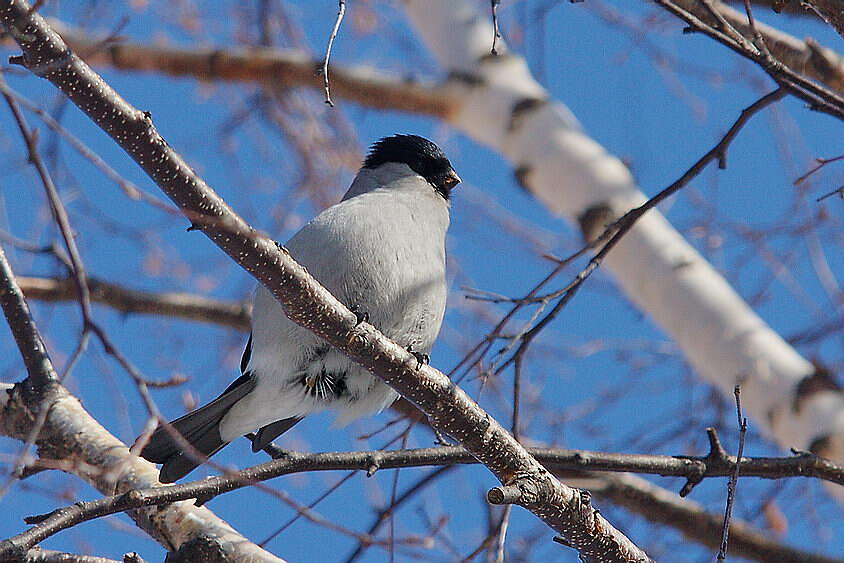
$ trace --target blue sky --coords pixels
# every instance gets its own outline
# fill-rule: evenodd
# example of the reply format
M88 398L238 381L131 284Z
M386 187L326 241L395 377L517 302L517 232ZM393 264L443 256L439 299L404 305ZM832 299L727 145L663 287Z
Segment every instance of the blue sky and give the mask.
M636 20L657 14L661 31L635 36L608 25L596 14L601 5L559 3L538 23L535 15L545 2L502 2L503 30L555 98L568 105L592 137L628 163L644 192L652 195L674 180L717 141L742 110L773 86L760 71L705 37L679 34L682 26L649 5L616 3ZM791 184L817 158L843 153L838 121L789 99L753 119L732 146L726 171L708 169L662 210L782 335L790 336L842 314L824 291L808 254L813 240L821 246L833 273L842 273L841 200L813 201L841 184L842 168L830 165L802 192ZM694 378L671 343L618 293L610 278L599 272L541 338L529 359L526 393L555 411L530 411L524 434L532 440L570 447L656 453L705 453L705 426L719 425L728 444L735 446L730 406ZM392 132L414 132L435 139L446 151L466 184L454 199L449 242L451 294L446 324L431 362L447 371L503 310L489 309L481 317L466 306L464 285L513 296L526 293L549 269L539 252L568 253L580 245L578 232L543 209L514 183L511 169L498 156L430 118L361 108L338 98L338 108L356 132L361 155L369 143ZM296 156L279 136L251 119L232 127L231 117L256 93L253 86L196 83L192 80L101 70L106 80L138 108L150 111L160 132L230 204L253 224L284 241L318 209L286 198L297 179ZM55 176L71 215L89 274L142 290L198 292L224 300L247 298L253 281L200 234L184 232L186 222L131 199L63 144ZM206 325L117 313L97 306L96 316L124 351L152 380L183 373L191 380L180 388L155 390L156 403L170 417L183 413L182 395L189 390L202 402L214 397L235 375L245 335ZM47 13L105 32L126 21L121 33L134 40L225 46L238 44L248 28L235 1L193 4L150 2L131 7L106 4L85 8L47 3ZM331 60L337 65L368 64L402 75L437 77L441 74L393 6L386 2L352 3ZM760 498L772 497L788 516L786 543L844 556L844 547L832 541L844 532L840 510L814 482L792 480L778 484L742 480L735 513L761 527ZM450 518L443 532L467 554L484 536L487 523L480 495L495 481L484 469L462 467L452 471L398 513L397 535L425 530L425 519ZM0 228L39 244L56 240L40 189L6 110L0 111ZM143 427L146 413L129 379L94 343L67 383L96 418L121 439L130 443ZM10 86L48 109L61 108L62 123L120 173L151 194L159 192L129 159L73 106L61 106L51 85L31 76L9 74ZM161 560L163 551L119 516L79 526L47 540L45 547L115 557L134 549L150 560ZM23 530L20 516L50 511L73 498L94 498L96 493L76 480L46 473L22 483L3 499L0 537ZM369 507L388 501L394 474L384 471L370 479L358 474L316 509L345 527L365 531L374 515ZM358 440L392 418L386 413L331 432L327 414L299 424L282 445L311 452L380 447L392 434ZM208 506L253 540L261 541L293 514L275 499L257 491L240 491L214 499ZM342 561L356 542L300 520L267 546L290 561ZM603 503L601 511L659 558L703 562L710 551L687 546L677 535ZM75 306L34 304L36 319L59 366L68 357L81 327ZM335 13L334 1L286 2L286 11L302 30L303 45L320 54ZM513 544L536 535L535 560L576 561L574 554L550 542L551 534L532 515L516 510L510 537ZM276 479L270 485L307 504L343 475L330 473ZM761 13L756 17L840 50L841 38L818 23ZM839 370L844 359L840 334L798 348L804 355ZM510 373L480 396L482 405L508 424ZM53 261L8 248L18 274L58 275L60 271ZM17 382L24 373L7 332L0 339L0 377ZM696 489L693 498L720 513L726 484L712 479ZM242 467L265 460L242 444L228 446L217 461ZM203 27L192 36L174 22L192 9L200 10ZM751 422L747 454L774 454ZM659 70L649 54L657 51L678 59L677 69ZM344 192L355 170L336 170L335 198ZM418 480L426 470L404 470L399 475L399 491ZM820 213L828 215L814 235L798 228ZM414 431L407 446L430 446L430 434ZM291 213L283 233L267 209ZM379 16L374 33L363 33L369 11ZM371 547L364 561L384 561L386 552ZM45 150L54 140L32 115L29 122L40 126ZM747 241L747 233L762 233L763 250ZM679 480L657 478L654 482L679 491ZM16 442L0 440L4 455L18 451ZM329 110L316 103L317 119L327 119ZM438 549L433 560L451 560L447 550ZM530 231L529 241L507 230ZM477 397L477 379L465 385Z

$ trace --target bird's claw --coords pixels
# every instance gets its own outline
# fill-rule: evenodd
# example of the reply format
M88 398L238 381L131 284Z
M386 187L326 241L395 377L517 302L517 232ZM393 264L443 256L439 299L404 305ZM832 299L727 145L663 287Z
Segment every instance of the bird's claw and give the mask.
M356 327L365 322L369 322L370 317L368 312L361 312L359 306L353 305L349 310L354 314L356 318L356 322L355 327Z
M413 350L412 345L408 345L406 349L415 358L417 363L416 368L418 371L424 365L429 364L430 360L430 356L428 354L416 351Z

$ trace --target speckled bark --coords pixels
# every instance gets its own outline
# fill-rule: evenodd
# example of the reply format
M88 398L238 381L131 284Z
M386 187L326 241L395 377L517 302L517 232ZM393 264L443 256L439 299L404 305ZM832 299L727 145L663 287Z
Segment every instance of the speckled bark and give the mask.
M560 534L587 561L648 561L647 555L613 527L576 491L561 484L495 421L441 373L427 366L417 370L415 357L366 324L356 327L356 317L269 239L254 231L225 204L185 163L156 132L150 116L130 106L64 44L38 14L30 13L27 3L20 1L0 2L0 20L25 52L20 62L58 87L99 126L109 134L150 176L202 231L273 293L292 320L313 331L383 379L426 413L433 426L457 439L504 483L524 486L531 494L520 502Z

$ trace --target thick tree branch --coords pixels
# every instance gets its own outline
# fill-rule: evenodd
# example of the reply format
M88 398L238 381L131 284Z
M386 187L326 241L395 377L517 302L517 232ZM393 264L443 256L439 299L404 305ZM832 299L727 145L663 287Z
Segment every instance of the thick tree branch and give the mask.
M193 224L271 291L290 319L317 334L381 378L426 413L433 427L454 437L507 486L517 486L521 492L518 503L534 513L556 531L587 561L645 561L649 558L627 538L614 528L592 507L588 497L560 483L525 450L511 435L443 374L428 366L418 368L414 356L366 323L359 326L354 315L270 239L254 231L205 184L155 130L151 117L128 104L64 44L62 40L25 1L10 0L0 3L0 20L25 53L16 61L57 86L132 157L191 220Z

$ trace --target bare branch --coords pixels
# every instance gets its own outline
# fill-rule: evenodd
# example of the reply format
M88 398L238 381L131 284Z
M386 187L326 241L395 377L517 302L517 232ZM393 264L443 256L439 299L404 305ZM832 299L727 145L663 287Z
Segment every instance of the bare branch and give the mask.
M83 319L84 331L88 331L91 320L90 309L90 294L87 283L84 265L78 250L68 215L59 195L58 191L37 149L37 132L30 129L16 101L6 90L6 82L1 72L0 74L0 95L4 98L12 113L27 148L28 160L36 169L47 196L51 211L65 245L68 255Z
M329 61L332 49L333 43L337 35L345 13L345 0L339 0L338 11L334 24L327 43L326 50L322 65L322 72L324 84L325 99L325 103L331 107L335 106L330 97L329 71Z
M149 292L131 289L95 278L88 277L88 284L92 302L101 304L127 314L148 314L194 321L211 323L244 331L249 330L251 304L243 303L225 302L204 297L200 295L178 292ZM27 298L50 302L61 302L75 299L75 287L72 279L63 278L18 277L18 282Z
M322 61L316 60L297 50L287 49L245 49L241 48L197 49L153 45L136 42L111 40L103 49L103 37L96 37L52 19L51 24L67 43L91 65L112 67L126 71L156 72L174 76L191 76L199 80L210 80L275 84L285 87L297 86L322 89L325 85L316 79L313 69L322 67ZM439 85L425 80L411 80L365 67L335 67L331 68L331 90L334 95L368 107L426 114L450 120L466 102L458 80ZM795 71L827 85L831 90L844 94L844 61L839 54L811 39L801 40L771 26L756 22L757 26L773 56ZM723 17L738 30L750 34L742 14L726 6L721 6L719 10ZM684 0L679 3L688 10L697 5L695 0Z
M707 512L699 503L678 496L667 490L636 476L628 474L605 474L588 479L590 489L596 497L626 508L653 522L657 522L680 531L685 537L718 550L724 515ZM730 551L737 557L743 557L767 563L774 561L778 563L841 563L841 559L814 554L784 546L760 531L756 530L746 522L733 520L730 533Z
M285 87L324 88L314 69L321 69L322 63L299 50L262 48L192 49L153 45L135 42L117 42L113 39L104 47L102 37L92 37L84 32L53 20L51 24L74 51L78 52L89 64L116 68L121 70L158 73L174 76L189 76L205 81L247 82ZM425 81L414 81L381 72L371 67L335 67L331 68L331 90L334 95L368 107L427 114L447 119L462 102L458 91L446 85L441 86Z
M750 26L746 17L738 11L729 7L716 0L713 4L719 16L748 40L752 40L757 31L769 51L770 55L794 71L825 84L834 91L844 94L844 69L840 55L809 38L804 41L785 33L778 29L760 22L755 22L755 26ZM714 20L706 12L703 5L697 0L676 0L675 4L709 24L713 24ZM806 9L798 12L806 13ZM755 33L753 27L757 28Z
M490 53L493 55L498 55L497 42L501 37L498 15L498 8L500 4L500 0L490 0L493 32L493 39Z
M207 500L224 493L284 475L320 471L353 471L370 472L373 467L379 470L478 463L478 459L461 447L438 447L408 450L345 452L333 452L310 454L286 451L283 457L231 474L172 486L133 490L126 493L62 508L47 515L30 518L27 522L39 524L12 539L16 545L33 544L78 523L134 508L158 505L191 499ZM573 450L530 448L529 452L547 468L556 473L595 471L637 472L693 478L698 482L703 478L732 476L739 461L722 451L701 457L612 454ZM844 470L809 453L785 458L741 458L741 476L770 478L818 476L840 484L844 482ZM488 496L493 504L508 504L521 501L524 491L515 484L491 489Z
M28 551L22 560L22 563L121 563L115 560L102 557L65 553L52 550L43 549L36 547ZM134 552L123 555L122 563L143 563L145 561Z
M105 494L159 485L155 466L130 454L128 448L98 424L60 384L39 333L33 322L24 299L4 254L0 248L0 302L25 363L29 377L13 388L4 384L0 390L0 432L11 437L26 440L41 409L47 409L43 425L36 441L41 456L50 459L61 459L67 462L65 470L76 474ZM170 550L182 549L188 554L196 542L218 546L220 550L233 556L252 557L261 561L280 561L241 536L207 509L194 507L184 503L170 505L162 509L134 511L130 514L139 526ZM2 551L22 556L33 544L22 546L3 541ZM172 522L190 522L187 526L173 526Z
M840 0L803 0L803 3L811 7L816 14L829 24L844 38L844 1Z
M722 22L724 10L732 10L716 0L709 0L701 4L691 0L656 0L657 4L689 24L689 30L701 32L721 43L740 55L754 62L782 87L792 95L806 102L814 110L830 114L840 119L844 119L844 99L838 94L805 78L774 58L769 51L757 48L751 44L743 34L737 35L729 32L737 27L730 23L726 29ZM750 37L754 35L752 27L747 23ZM707 6L715 6L715 17Z
M728 491L720 546L717 556L717 561L721 562L726 560L733 505L742 463L742 456L744 448L747 429L747 420L742 414L740 395L740 386L736 384L734 392L739 431L739 441L737 457L737 462L731 475L728 484Z
M630 210L619 219L604 228L604 221L587 225L581 222L585 238L589 241L585 246L560 263L566 264L592 247L599 249L585 267L567 284L559 290L542 297L544 303L557 299L551 310L513 338L504 351L508 352L515 346L515 351L495 367L495 373L499 374L510 365L519 362L537 335L555 319L577 293L585 282L601 264L609 253L647 212L684 187L708 165L716 161L721 169L726 167L726 156L729 146L753 115L770 105L780 100L785 94L785 89L780 88L763 96L741 111L740 115L720 140L704 155L700 158L677 180L641 205ZM546 282L562 268L558 265L549 276L545 277L526 297L515 300L516 304L507 316L511 315L523 305L531 302L532 296ZM485 343L481 341L475 349Z
M4 251L0 247L0 303L29 375L28 379L32 388L46 388L56 383L58 378L48 357L44 343L33 321L27 304L22 293L15 280L11 267L6 258Z

